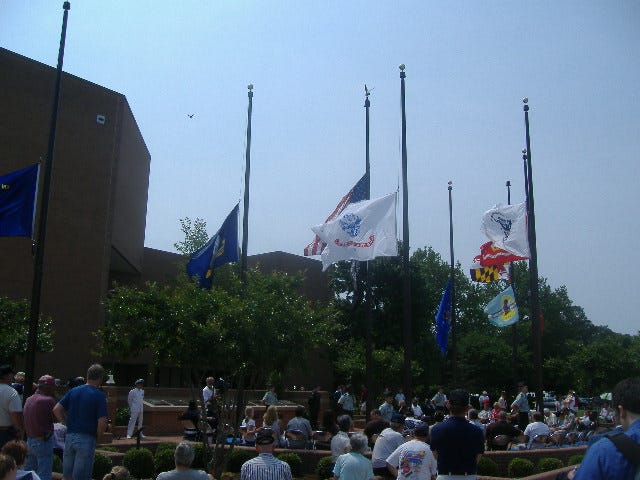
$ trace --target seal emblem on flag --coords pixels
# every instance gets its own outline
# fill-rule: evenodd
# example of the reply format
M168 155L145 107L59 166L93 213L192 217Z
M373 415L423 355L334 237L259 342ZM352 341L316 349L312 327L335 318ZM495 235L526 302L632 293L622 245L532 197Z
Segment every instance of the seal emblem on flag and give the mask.
M508 239L511 232L512 224L512 220L504 217L499 212L493 212L491 215L491 219L495 222L499 224L502 231L504 235L503 240L504 242Z
M360 226L362 221L361 218L354 214L348 213L339 221L340 226L344 232L354 238L358 236L360 231Z

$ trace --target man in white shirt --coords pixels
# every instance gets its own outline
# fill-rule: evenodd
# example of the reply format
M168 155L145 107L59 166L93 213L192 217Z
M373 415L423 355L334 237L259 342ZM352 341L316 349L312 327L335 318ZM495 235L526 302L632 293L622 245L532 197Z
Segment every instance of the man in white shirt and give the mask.
M206 405L211 399L215 397L216 394L214 386L214 378L209 376L206 380L206 384L202 391L203 401L203 405Z
M406 480L410 478L413 480L435 480L437 472L437 463L429 445L426 442L429 435L429 426L425 423L420 423L414 430L414 439L400 445L386 460L389 471L399 480Z
M533 447L543 447L545 444L534 444L534 438L539 435L550 435L550 429L548 425L543 421L543 413L535 411L532 415L532 422L528 425L524 431L525 440L527 445L527 448L530 449Z
M137 430L140 431L143 426L143 406L144 392L143 387L144 383L144 379L138 379L135 383L134 388L129 391L128 398L128 404L130 411L130 417L127 429L127 438L131 439L133 435L134 429L137 421L138 426ZM140 433L140 438L145 438L144 434Z
M372 454L372 461L374 473L376 475L390 478L394 478L389 470L387 466L387 459L395 450L399 446L404 443L404 438L401 432L404 430L404 425L405 417L400 414L393 414L390 424L390 427L383 430L376 441L374 447Z

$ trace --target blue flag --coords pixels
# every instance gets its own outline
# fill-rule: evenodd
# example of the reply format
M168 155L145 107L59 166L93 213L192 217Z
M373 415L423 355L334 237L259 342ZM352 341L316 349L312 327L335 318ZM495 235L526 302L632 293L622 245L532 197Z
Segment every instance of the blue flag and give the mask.
M192 255L186 267L187 273L190 277L199 276L199 284L202 289L211 289L214 269L226 263L234 262L238 262L238 216L239 204L237 204L228 216L216 234L200 249Z
M442 297L436 317L436 342L443 356L445 356L447 351L448 339L450 327L451 310L452 306L451 291L451 279L449 279Z
M29 167L10 173L0 177L0 236L4 237L15 236L31 237L32 235L35 204L38 179L39 164L35 164Z
M502 327L511 325L519 321L519 315L514 292L511 286L509 287L492 299L484 309L491 323L498 327Z

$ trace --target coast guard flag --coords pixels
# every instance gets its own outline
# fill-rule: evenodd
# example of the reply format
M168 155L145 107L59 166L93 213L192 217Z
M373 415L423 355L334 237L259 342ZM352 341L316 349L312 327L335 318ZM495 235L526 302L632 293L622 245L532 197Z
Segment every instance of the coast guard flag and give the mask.
M6 237L13 236L19 236L32 237L36 193L38 180L39 163L26 168L0 176L0 236Z
M325 221L325 223L331 221L345 209L347 205L369 199L368 198L369 186L369 177L366 173L356 184L340 201L333 211ZM314 241L305 247L304 252L304 256L320 255L326 246L322 241L318 235L316 235Z
M237 204L228 216L216 234L200 249L192 254L186 268L189 277L198 276L200 288L207 289L211 288L214 269L226 263L234 262L238 262L238 218L239 204Z
M350 204L338 215L331 221L311 228L322 241L327 244L321 256L324 271L332 264L341 260L357 260L364 261L373 259L379 256L397 256L396 214L396 192L382 197Z
M448 339L450 328L451 309L452 305L451 292L451 279L448 281L440 303L438 311L435 318L436 322L436 342L443 356L445 356L447 351Z
M511 205L506 205L498 204L483 214L481 229L490 240L498 247L520 257L529 258L530 254L528 239L528 234L526 212L526 203Z
M492 299L484 309L485 314L487 315L489 319L495 326L500 327L511 325L519 321L519 315L514 292L511 286L509 287Z

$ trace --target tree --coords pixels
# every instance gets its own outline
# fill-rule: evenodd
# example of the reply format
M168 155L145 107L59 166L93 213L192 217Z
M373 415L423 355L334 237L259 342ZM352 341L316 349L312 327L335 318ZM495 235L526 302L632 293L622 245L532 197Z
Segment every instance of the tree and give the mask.
M0 297L0 363L13 363L15 356L25 354L27 349L27 343L30 313L30 306L28 301L24 300L12 300L5 297ZM50 318L41 316L38 326L37 343L37 352L51 352L53 349L53 333L52 322Z
M179 220L181 226L181 230L185 236L184 240L174 243L174 248L181 254L189 256L206 244L209 238L206 228L206 221L198 217L193 221L188 217Z

